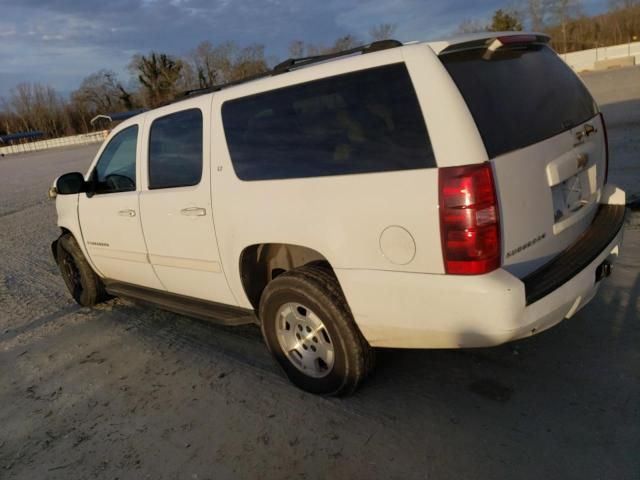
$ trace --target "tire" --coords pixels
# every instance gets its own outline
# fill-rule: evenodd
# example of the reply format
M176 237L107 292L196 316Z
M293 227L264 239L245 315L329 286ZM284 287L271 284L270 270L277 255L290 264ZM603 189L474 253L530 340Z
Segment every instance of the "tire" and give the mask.
M100 279L95 273L86 260L81 250L74 237L70 234L64 234L58 240L56 244L56 259L65 284L75 301L82 306L92 306L103 301L108 298L103 285Z
M331 271L318 264L311 264L281 274L267 285L261 297L259 311L263 336L269 349L292 383L309 393L336 396L344 396L353 394L373 367L373 350L368 344L357 327L337 280Z

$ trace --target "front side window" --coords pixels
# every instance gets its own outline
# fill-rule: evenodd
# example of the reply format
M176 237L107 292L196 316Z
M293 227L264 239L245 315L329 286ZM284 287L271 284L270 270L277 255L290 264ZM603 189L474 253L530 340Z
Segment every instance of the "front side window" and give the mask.
M201 181L203 161L203 118L200 109L190 109L165 116L154 121L151 127L149 145L149 189L171 188L197 185Z
M330 176L428 168L436 166L424 119L405 64L393 64L296 85L225 102L222 108L224 129L234 170L239 178L245 181Z
M99 194L132 191L136 190L136 150L138 130L137 124L123 130L114 136L104 150L96 165L92 178L94 186L94 192Z

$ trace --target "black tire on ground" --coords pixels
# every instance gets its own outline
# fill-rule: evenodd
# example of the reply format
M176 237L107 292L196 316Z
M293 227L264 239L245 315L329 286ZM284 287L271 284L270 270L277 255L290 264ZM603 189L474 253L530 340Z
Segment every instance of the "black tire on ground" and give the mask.
M269 349L288 377L296 386L311 393L336 396L345 396L353 393L372 369L374 361L374 351L365 340L355 323L353 317L336 278L331 271L321 265L312 264L283 273L267 285L261 297L259 312L264 339ZM278 328L283 329L282 323L288 323L278 318L278 311L287 304L301 305L305 311L313 312L321 321L327 331L333 353L333 366L320 378L307 374L294 364L289 356L294 354L285 352L278 339Z
M92 306L103 301L108 298L103 285L100 279L95 273L86 260L80 248L75 239L72 235L67 233L62 235L56 244L57 260L63 279L69 291L76 302L83 306Z

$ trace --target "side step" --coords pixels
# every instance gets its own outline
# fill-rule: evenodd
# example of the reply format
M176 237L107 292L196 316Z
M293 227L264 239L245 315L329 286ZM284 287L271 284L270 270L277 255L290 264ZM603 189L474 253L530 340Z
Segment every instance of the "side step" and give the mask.
M236 326L260 323L253 310L221 304L167 292L106 279L103 280L106 290L110 295L127 299L139 303L156 307L176 313L209 321L225 326Z

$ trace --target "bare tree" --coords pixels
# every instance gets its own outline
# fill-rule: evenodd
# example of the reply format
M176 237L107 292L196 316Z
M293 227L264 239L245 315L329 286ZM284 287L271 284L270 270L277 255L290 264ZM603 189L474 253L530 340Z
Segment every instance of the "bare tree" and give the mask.
M289 53L290 57L295 58L331 54L354 48L362 44L362 42L355 36L351 34L347 34L336 39L332 45L326 46L318 44L308 43L298 40L291 43L289 47Z
M476 20L464 19L459 25L457 29L456 33L465 34L475 33L482 32L487 30L487 26L479 20L475 19Z
M640 0L609 0L609 8L611 12L613 22L620 37L620 41L630 42L636 34L640 36L640 27L636 23L638 19L628 13L640 11Z
M396 24L387 23L383 23L372 27L369 30L369 35L372 41L377 41L389 39L393 38L397 28Z
M115 72L103 69L88 76L83 80L79 88L71 94L72 102L79 104L84 104L89 112L100 113L116 112L133 108L132 97L130 93L126 90L118 80Z
M361 43L354 35L348 34L338 38L334 43L332 47L330 47L326 53L333 53L351 49L357 46Z
M130 70L137 75L137 77L143 91L143 95L146 106L153 108L158 106L174 98L180 89L181 77L183 66L182 60L173 57L164 53L151 52L148 56L142 55L134 55L130 64Z
M553 19L555 23L561 25L563 47L562 48L562 53L566 53L568 50L568 22L580 15L582 11L582 5L581 0L550 0L549 7Z
M230 81L237 80L262 73L268 70L268 68L264 52L264 46L260 44L254 44L237 50L233 57L233 61L231 67L227 80Z
M224 82L231 74L233 58L232 57L236 48L231 42L223 43L217 46L212 45L210 42L206 41L199 44L188 56L189 62L196 76L195 86L202 88L212 87L213 85Z
M29 131L36 130L41 131L50 136L61 136L69 131L69 123L65 115L65 104L62 98L52 87L40 84L21 83L12 89L8 98L5 103L5 107L8 111L11 122L5 119L6 130L21 131Z
M290 58L300 58L305 56L306 52L306 46L304 42L300 40L295 40L290 43L289 48L289 54Z
M529 18L532 31L543 31L547 23L547 19L549 12L549 0L528 0L527 7L527 11Z

